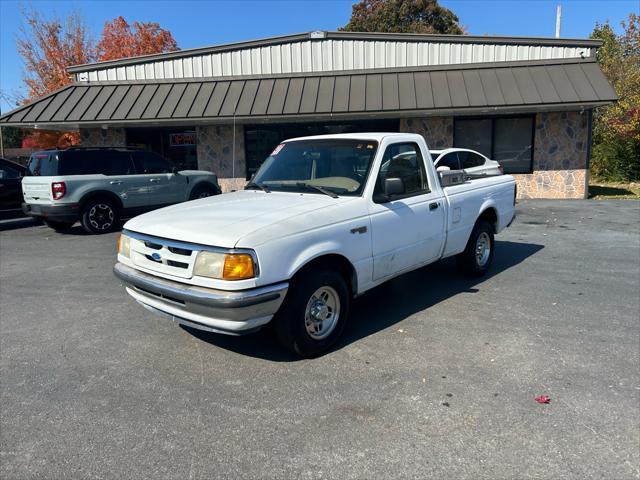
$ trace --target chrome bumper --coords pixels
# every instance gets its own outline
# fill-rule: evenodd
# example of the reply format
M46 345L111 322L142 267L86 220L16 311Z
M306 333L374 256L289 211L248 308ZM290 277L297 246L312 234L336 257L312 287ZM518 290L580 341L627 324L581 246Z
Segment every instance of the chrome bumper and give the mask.
M128 293L141 304L155 313L167 316L180 323L198 329L236 335L252 331L269 322L282 303L288 289L288 282L241 291L224 291L188 285L144 273L118 262L114 267L113 272L124 284Z

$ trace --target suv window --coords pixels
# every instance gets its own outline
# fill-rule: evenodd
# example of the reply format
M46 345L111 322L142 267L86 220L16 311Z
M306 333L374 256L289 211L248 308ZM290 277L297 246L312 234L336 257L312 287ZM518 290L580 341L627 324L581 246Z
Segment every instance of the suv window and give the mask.
M44 152L40 153L34 153L31 157L27 168L29 175L38 176L53 176L57 175L57 170L58 158L56 153L47 153Z
M485 159L481 156L475 153L471 152L461 151L457 153L459 158L463 169L467 169L484 165Z
M90 175L94 174L115 175L127 175L133 173L133 166L131 161L129 152L114 150L70 150L64 152L59 163L59 175Z
M20 178L21 174L18 170L5 165L0 165L0 179L15 179Z
M382 193L384 183L386 178L400 178L403 182L405 190L404 195L414 195L429 192L427 177L422 156L418 145L414 143L391 144L386 150L382 160L382 163L374 191L374 195Z
M172 173L174 170L174 165L170 162L154 152L133 152L132 156L135 164L136 170L138 174Z
M456 152L452 152L445 155L438 160L437 167L444 166L448 167L452 170L459 170L460 168L457 154Z

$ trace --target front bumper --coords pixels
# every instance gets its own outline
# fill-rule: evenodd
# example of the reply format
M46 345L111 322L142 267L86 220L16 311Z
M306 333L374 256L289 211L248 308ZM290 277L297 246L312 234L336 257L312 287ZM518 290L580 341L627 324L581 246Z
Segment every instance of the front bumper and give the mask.
M225 291L194 286L172 281L145 273L118 262L114 267L114 273L124 284L128 293L141 304L155 313L167 316L181 324L202 330L237 335L250 332L269 322L280 307L288 289L288 282L241 291Z
M78 204L68 204L50 205L32 204L22 203L22 209L25 214L29 216L64 222L74 222L78 220L80 216L80 209Z

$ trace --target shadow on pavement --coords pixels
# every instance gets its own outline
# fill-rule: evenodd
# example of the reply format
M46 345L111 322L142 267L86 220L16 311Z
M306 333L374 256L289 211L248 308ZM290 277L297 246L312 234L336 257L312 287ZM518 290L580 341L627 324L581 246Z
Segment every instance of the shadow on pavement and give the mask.
M20 217L18 218L4 219L0 219L0 231L6 231L19 229L31 227L36 226L42 223L30 217Z
M479 278L470 278L458 273L454 259L447 259L403 275L369 291L354 301L349 321L342 338L333 350L336 350L398 323L410 316L457 294L465 292L479 292L477 286L492 277L522 262L542 249L543 245L505 241L496 241L496 253L492 267L486 276ZM210 333L183 327L187 331L205 342L240 354L272 361L296 361L301 359L281 347L277 342L271 328L267 327L256 333L238 337Z

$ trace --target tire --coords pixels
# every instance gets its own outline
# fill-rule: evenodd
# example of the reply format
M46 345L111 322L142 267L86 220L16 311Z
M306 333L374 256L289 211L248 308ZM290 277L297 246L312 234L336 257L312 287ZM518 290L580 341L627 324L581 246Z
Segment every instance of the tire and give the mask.
M91 234L99 234L111 232L116 228L119 218L119 213L117 208L112 200L101 198L89 200L83 207L81 219L81 224L86 231Z
M198 186L194 188L190 195L190 200L192 200L209 197L210 196L216 195L221 192L211 186L205 185L201 185L203 186Z
M63 222L59 221L45 220L46 225L51 228L57 232L63 232L71 228L72 226L75 222Z
M283 305L274 319L274 328L281 345L303 357L310 358L315 357L325 352L334 345L343 332L349 314L350 300L350 292L344 279L337 271L321 269L323 270L309 270L301 272L293 279ZM324 320L316 320L324 316Z
M494 232L491 224L483 220L477 222L473 229L464 251L456 257L459 266L465 274L476 277L485 275L492 263L495 249L494 240Z

